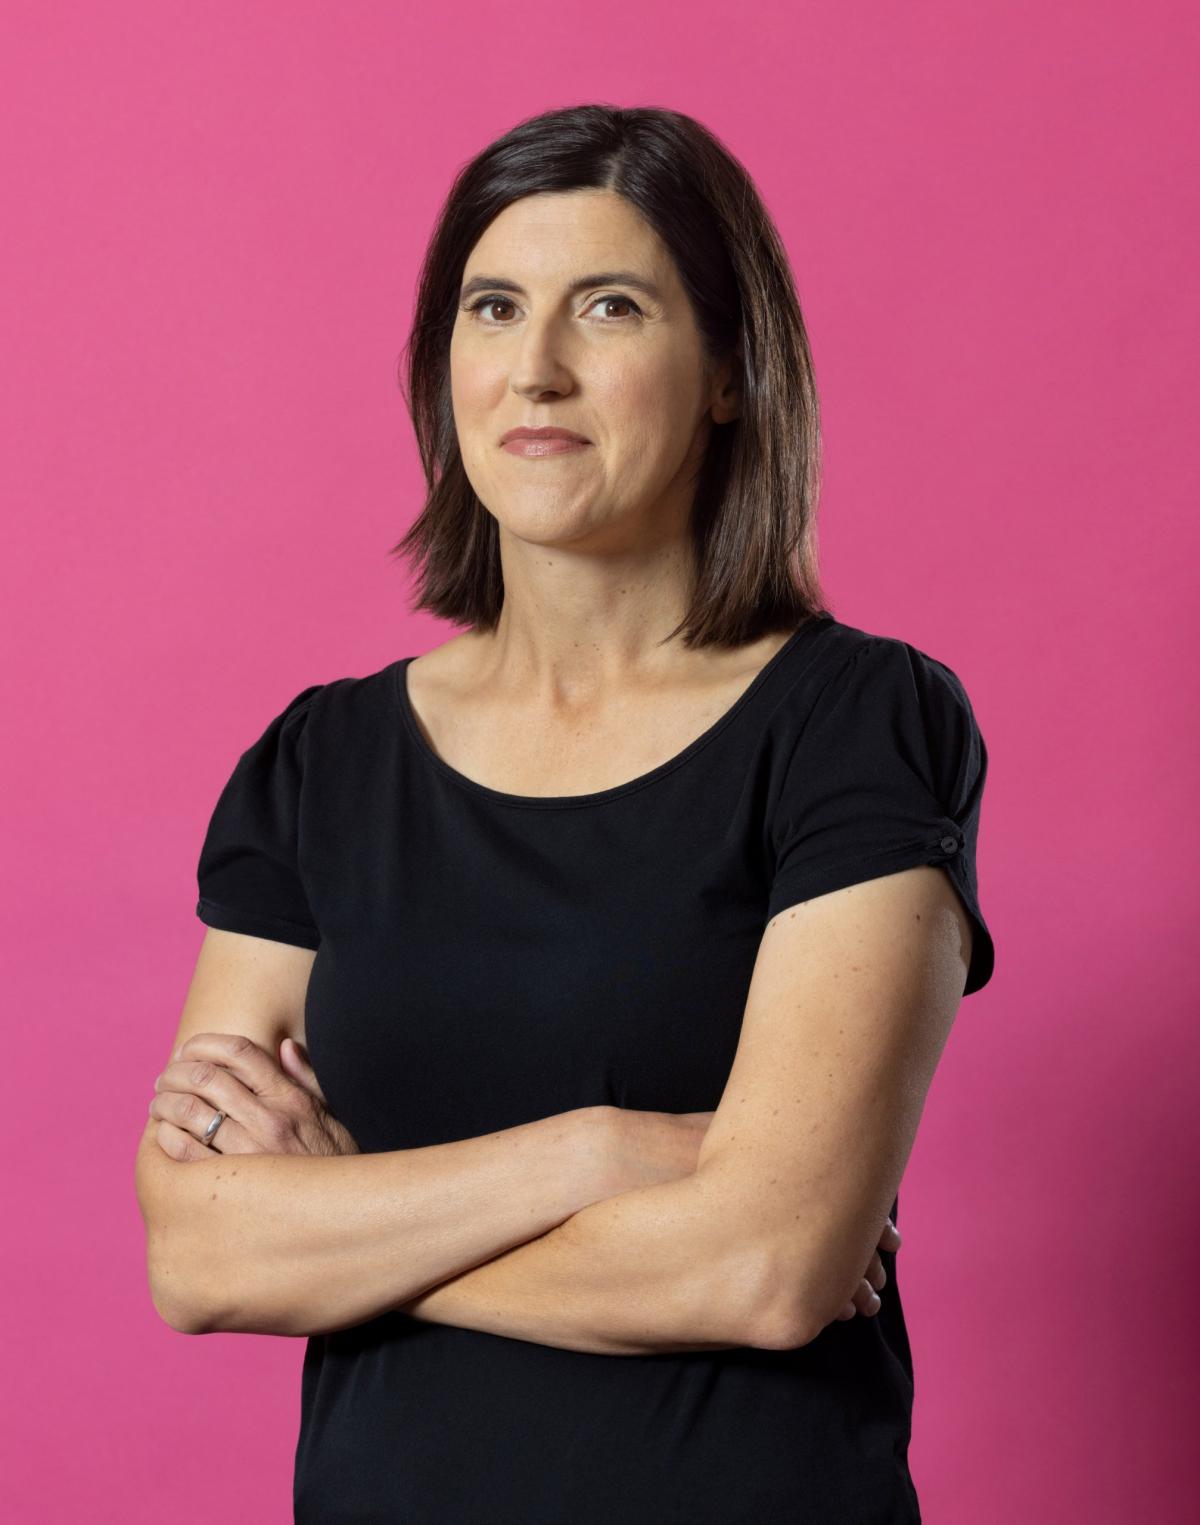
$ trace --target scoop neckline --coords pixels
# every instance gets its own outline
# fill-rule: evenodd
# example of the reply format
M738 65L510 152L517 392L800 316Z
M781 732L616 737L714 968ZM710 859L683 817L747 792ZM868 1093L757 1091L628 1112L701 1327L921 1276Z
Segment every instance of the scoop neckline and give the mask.
M547 796L529 796L500 791L472 779L449 764L435 752L420 729L408 694L407 669L418 653L402 658L394 664L396 697L408 732L419 752L437 771L466 791L504 805L533 809L576 808L607 803L654 784L688 762L721 733L743 712L770 677L805 637L834 623L833 616L826 614L814 616L792 632L780 648L758 671L749 684L727 710L679 753L641 775L606 789L582 794Z

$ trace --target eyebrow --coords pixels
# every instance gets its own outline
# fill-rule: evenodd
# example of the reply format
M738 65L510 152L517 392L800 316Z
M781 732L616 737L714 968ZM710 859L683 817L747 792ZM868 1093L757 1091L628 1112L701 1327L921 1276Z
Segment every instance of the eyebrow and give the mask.
M567 289L570 294L595 286L621 285L641 291L653 300L662 301L662 295L658 287L648 279L633 272L621 271L608 271L584 275L572 281ZM528 294L519 284L506 278L483 275L477 275L465 283L460 293L460 302L483 290L506 291L522 297Z

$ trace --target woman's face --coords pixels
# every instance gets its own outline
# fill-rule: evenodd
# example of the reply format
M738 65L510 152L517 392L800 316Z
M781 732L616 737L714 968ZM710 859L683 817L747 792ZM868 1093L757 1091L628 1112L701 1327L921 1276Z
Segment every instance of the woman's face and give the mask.
M686 525L697 471L712 423L736 416L735 394L725 387L726 367L708 376L699 330L667 249L631 204L611 191L586 190L532 195L507 206L486 229L467 259L450 349L452 407L464 468L475 492L505 531L536 543L621 549L680 532ZM589 442L580 449L542 455L515 454L500 444L506 431L523 426L568 428Z

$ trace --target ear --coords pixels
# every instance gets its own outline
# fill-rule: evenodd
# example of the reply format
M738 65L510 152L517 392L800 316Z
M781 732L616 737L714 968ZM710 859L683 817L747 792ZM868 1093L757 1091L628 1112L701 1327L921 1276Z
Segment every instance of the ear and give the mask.
M743 365L742 343L740 335L733 350L715 370L712 386L710 406L714 424L724 424L740 416L742 400L742 387Z

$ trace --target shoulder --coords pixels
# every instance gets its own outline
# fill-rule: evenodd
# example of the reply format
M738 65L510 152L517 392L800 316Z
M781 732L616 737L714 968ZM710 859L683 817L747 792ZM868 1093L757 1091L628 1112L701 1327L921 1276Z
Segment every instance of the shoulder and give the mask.
M402 672L407 664L422 684L453 685L470 677L472 670L472 654L478 645L471 632L465 632L425 652L395 659L366 674L341 676L315 685L296 698L302 710L315 705L315 719L334 711L340 717L354 711L364 711L380 706L390 707L394 702Z
M964 794L987 767L987 752L969 695L956 669L912 641L836 621L815 640L810 661L800 663L775 710L772 747L800 780L826 777L833 782L856 766L866 779L883 780L890 769L909 769L926 777L939 793Z
M835 701L840 693L857 693L863 697L902 699L907 696L934 715L959 709L971 713L971 702L959 673L948 662L900 636L886 634L833 620L821 644L809 687L810 696Z
M400 672L405 659L400 657L364 674L342 675L311 684L289 701L281 717L299 729L324 731L330 728L337 729L354 719L380 715L393 710Z
M936 667L954 676L952 670L945 662L901 636L886 634L847 623L830 617L822 648L827 666L856 658L871 657L876 665L896 664L907 661L913 665Z

